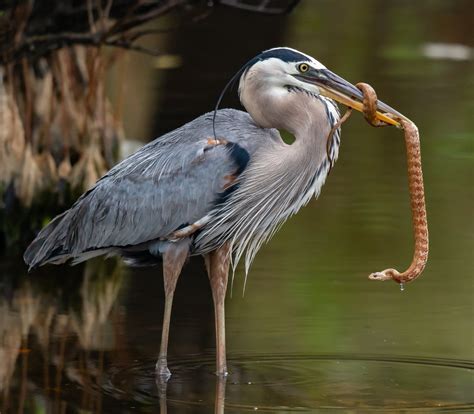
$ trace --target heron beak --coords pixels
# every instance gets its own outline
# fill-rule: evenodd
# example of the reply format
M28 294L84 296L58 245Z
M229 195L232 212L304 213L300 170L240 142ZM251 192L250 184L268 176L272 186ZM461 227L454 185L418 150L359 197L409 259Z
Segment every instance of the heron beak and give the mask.
M316 85L320 89L320 94L363 113L363 93L355 86L341 77L326 69L322 70L316 70L312 69L305 74L295 76L300 80ZM393 119L390 115L407 120L409 119L378 99L376 116L379 120L391 125L399 127L400 123Z

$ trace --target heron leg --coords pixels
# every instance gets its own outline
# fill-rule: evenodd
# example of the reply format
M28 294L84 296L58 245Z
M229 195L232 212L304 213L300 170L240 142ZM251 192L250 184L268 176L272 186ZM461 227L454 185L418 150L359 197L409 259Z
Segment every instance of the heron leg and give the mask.
M225 298L227 286L231 249L230 244L226 244L204 256L206 267L210 282L214 304L215 316L216 342L216 374L223 377L227 375L225 336Z
M184 242L172 243L163 254L163 268L165 299L165 304L163 321L162 334L160 349L158 360L156 364L156 371L159 376L167 380L171 375L167 365L167 353L169 334L170 321L174 294L178 278L181 272L183 266L189 253L189 243Z

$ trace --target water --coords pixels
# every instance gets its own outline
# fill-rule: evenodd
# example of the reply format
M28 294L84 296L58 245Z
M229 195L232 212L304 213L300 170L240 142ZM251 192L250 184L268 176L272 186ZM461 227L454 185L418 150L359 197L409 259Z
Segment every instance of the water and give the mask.
M356 114L344 126L340 159L323 190L322 196L292 218L258 255L250 273L244 297L242 272L237 273L232 295L226 301L229 375L225 382L216 380L214 369L214 322L211 296L201 259L191 260L178 283L172 319L169 365L173 375L168 384L156 383L153 369L159 346L163 308L163 286L160 269L130 270L111 260L97 260L78 267L49 267L28 276L19 256L12 253L0 260L0 412L95 413L144 412L178 413L303 412L474 412L473 379L473 187L473 128L474 75L472 58L452 60L449 53L426 56L423 51L432 43L458 43L473 50L470 2L385 2L382 10L369 1L354 2L341 9L330 1L304 2L291 17L274 20L254 16L245 21L245 35L241 20L225 8L201 23L165 38L169 50L182 56L183 66L169 71L155 71L152 58L140 57L130 63L132 91L139 68L148 68L150 87L141 99L156 103L127 119L129 137L149 136L175 127L210 108L233 69L261 49L285 43L314 55L340 75L354 82L363 80L373 84L382 99L415 120L420 128L431 245L430 258L423 276L400 293L395 283L367 281L370 272L390 267L404 270L411 258L412 243L403 140L397 129L371 129ZM149 130L133 129L134 124L153 126ZM195 45L207 44L206 50Z
M316 409L361 409L368 410L421 409L453 410L472 409L472 404L466 404L465 396L469 389L473 364L467 361L400 357L400 358L364 355L230 355L229 364L231 373L225 382L214 378L212 374L214 363L213 357L200 356L199 360L193 359L176 362L173 381L165 385L156 384L153 362L138 364L117 370L111 378L114 396L157 406L165 397L168 409L173 410L181 405L198 407L203 412L210 412L210 406L220 410L224 405L227 412L251 411L257 409L264 412L306 412ZM429 390L411 389L402 379L410 376L412 381L424 381L432 376L442 377L431 382ZM203 383L209 398L194 397L196 383ZM380 371L385 371L385 375L380 377L375 388L368 378ZM454 391L450 389L453 382L465 382L466 386Z

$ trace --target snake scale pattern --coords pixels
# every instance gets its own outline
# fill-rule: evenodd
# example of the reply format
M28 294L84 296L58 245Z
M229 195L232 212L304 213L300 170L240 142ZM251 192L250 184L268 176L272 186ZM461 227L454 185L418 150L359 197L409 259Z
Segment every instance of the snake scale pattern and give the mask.
M402 272L392 268L370 274L368 279L382 281L393 280L401 285L415 280L423 271L427 262L429 250L429 237L424 188L421 158L420 141L418 129L414 123L406 119L394 117L392 118L399 122L404 133L407 157L408 179L412 217L412 222L414 238L414 252L412 261L408 269ZM362 83L356 85L364 93L364 116L369 123L374 126L381 126L386 125L376 119L375 115L377 99L376 93L370 85Z

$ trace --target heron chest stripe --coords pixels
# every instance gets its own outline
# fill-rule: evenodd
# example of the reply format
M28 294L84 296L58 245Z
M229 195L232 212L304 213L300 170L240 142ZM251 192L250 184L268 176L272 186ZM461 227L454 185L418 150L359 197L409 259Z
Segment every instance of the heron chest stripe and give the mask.
M235 182L238 176L235 174L231 174L224 176L225 182L223 188L225 190L226 190L232 186Z
M225 145L229 152L231 158L237 166L236 172L224 176L225 182L223 187L224 191L219 193L216 205L224 203L233 191L235 191L238 187L237 178L245 169L250 159L249 153L242 147L236 143L231 142L221 139L216 140L208 139L208 145ZM197 222L183 226L175 231L164 239L174 240L190 236L202 228L209 220L211 216L207 215L197 221Z
M225 203L231 194L238 188L239 184L237 181L238 176L245 170L250 160L250 156L247 150L246 150L241 146L234 142L229 142L225 145L228 150L230 157L237 167L237 169L232 173L224 177L225 181L222 192L218 194L218 197L215 203L217 205Z
M228 150L231 158L235 163L237 165L237 169L234 173L235 177L239 175L244 171L248 164L250 160L250 156L248 152L241 146L233 142L229 142L225 145Z

